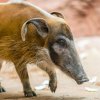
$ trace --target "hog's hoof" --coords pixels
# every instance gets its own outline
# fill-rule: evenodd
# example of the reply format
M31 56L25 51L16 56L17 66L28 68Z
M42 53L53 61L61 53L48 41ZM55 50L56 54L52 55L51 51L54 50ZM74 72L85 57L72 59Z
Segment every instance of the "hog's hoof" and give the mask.
M33 91L24 91L25 98L26 97L30 97L37 96L35 92Z
M57 81L53 80L50 80L49 85L51 92L55 92L57 87Z
M6 92L4 88L2 87L0 87L0 93L5 92Z

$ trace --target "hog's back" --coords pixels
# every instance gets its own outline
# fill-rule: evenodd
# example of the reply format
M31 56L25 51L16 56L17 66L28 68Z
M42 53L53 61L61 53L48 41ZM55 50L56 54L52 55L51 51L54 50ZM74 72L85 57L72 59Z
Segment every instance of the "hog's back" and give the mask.
M28 20L29 19L34 18L38 18L38 17L42 18L46 18L44 17L46 16L39 11L33 7L29 5L23 4L6 4L4 5L0 5L0 38L2 38L4 36L10 36L14 37L15 36L17 38L21 38L20 31L21 33L21 28L24 22Z

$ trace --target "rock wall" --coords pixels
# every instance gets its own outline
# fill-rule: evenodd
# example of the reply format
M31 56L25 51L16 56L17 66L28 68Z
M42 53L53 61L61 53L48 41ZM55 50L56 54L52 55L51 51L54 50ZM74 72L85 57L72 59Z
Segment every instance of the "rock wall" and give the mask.
M100 0L27 0L46 10L49 12L56 11L61 12L65 17L66 21L67 21L69 26L70 26L72 31L75 36L93 36L98 35L99 37L100 33ZM0 0L1 1L8 1L6 0Z

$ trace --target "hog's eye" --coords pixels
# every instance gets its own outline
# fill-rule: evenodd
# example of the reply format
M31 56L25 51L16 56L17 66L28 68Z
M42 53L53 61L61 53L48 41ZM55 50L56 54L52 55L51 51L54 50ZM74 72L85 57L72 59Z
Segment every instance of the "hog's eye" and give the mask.
M59 39L57 42L59 45L65 47L67 44L65 40L63 39Z

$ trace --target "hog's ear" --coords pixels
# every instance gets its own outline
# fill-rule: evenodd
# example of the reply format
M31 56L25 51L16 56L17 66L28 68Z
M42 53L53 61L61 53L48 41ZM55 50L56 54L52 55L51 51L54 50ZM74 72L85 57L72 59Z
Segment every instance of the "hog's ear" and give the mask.
M25 41L25 37L27 33L27 27L30 23L34 25L36 28L39 35L44 38L48 35L49 32L49 28L46 21L44 19L40 18L33 18L35 19L31 19L25 22L22 27L21 32L21 36L23 41Z
M52 12L51 14L64 19L64 17L61 13L57 12Z

